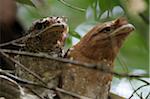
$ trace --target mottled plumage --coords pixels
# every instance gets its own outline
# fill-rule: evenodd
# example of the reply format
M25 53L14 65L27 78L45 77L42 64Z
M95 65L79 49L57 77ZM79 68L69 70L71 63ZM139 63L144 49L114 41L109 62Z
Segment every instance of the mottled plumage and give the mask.
M133 26L130 24L128 24L127 20L123 18L119 18L119 19L113 21L107 22L100 24L97 25L92 29L81 39L79 43L72 47L70 51L68 51L67 58L74 60L78 60L78 61L87 63L96 64L103 64L103 66L107 66L108 69L111 70L113 69L113 64L116 56L119 51L120 47L122 46L123 42L129 34L130 32L134 30ZM80 95L88 97L92 99L107 99L112 79L112 75L107 73L105 73L97 69L91 69L84 67L73 65L70 64L63 69L62 84L62 88L69 91L76 93ZM75 99L72 97L67 95L62 99Z
M25 45L26 46L22 48L22 50L30 52L43 53L49 54L50 56L57 57L62 57L64 44L68 30L68 27L66 23L66 19L63 17L48 17L43 19L37 20L35 21L29 31L30 37L24 40L23 42ZM34 57L24 56L17 56L17 59L27 68L31 71L35 73L40 77L41 77L44 82L50 87L57 87L59 80L59 76L61 72L61 67L62 69L61 63L60 63L56 61ZM35 78L35 77L24 70L18 66L16 66L16 74L20 77L27 80L35 82L40 84L41 82ZM52 95L50 91L45 90L43 91L37 87L33 89L35 90L35 92L44 97L45 97L48 95ZM47 96L50 97L52 96Z

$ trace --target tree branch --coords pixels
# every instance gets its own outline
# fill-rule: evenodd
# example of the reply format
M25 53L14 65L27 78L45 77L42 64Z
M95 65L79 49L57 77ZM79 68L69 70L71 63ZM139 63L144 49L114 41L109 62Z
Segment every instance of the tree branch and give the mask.
M77 94L69 91L67 91L63 89L56 87L58 88L49 88L49 87L45 85L41 85L30 81L21 79L9 73L4 72L6 71L0 70L0 74L6 76L11 79L15 81L20 84L24 85L28 85L40 87L50 90L55 90L61 92L61 93L69 95L80 99L92 99L84 96L82 96ZM29 88L28 86L27 88Z
M13 62L18 65L32 75L36 78L41 82L44 84L47 84L40 78L42 77L40 77L35 73L31 71L22 64L14 59L15 58L8 57L10 56L6 54L0 50L0 52L3 56L7 58Z
M81 62L68 59L60 58L53 57L48 55L49 54L43 53L34 53L23 51L10 50L6 49L0 49L0 53L3 53L6 57L6 54L4 53L17 54L27 56L34 57L45 58L51 60L59 61L59 62L72 64L85 67L93 69L97 69L103 72L107 73L121 77L137 78L143 77L147 77L148 74L142 75L138 75L125 73L121 73L115 72L111 70L108 68L107 68L108 66L103 65L105 64L93 64L85 63ZM12 61L20 65L21 65L20 63L16 62L16 59L15 62L13 58L10 58ZM8 55L7 58L9 58Z

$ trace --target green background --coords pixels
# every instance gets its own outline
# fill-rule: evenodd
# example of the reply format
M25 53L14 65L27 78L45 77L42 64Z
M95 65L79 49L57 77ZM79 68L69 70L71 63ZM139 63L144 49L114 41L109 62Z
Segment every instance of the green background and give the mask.
M64 0L32 0L35 2L33 2L29 0L16 0L20 3L17 3L18 7L18 17L21 21L25 28L27 29L31 26L33 21L37 19L49 16L64 16L68 18L68 22L70 31L69 32L69 36L66 41L66 48L70 48L72 46L73 42L75 42L81 38L85 33L97 23L115 19L116 18L123 16L127 17L130 23L131 23L135 26L136 30L129 36L121 49L119 54L115 62L115 71L119 72L123 73L121 72L137 73L137 74L149 72L149 32L148 27L149 29L149 22L145 19L149 19L149 0L66 0L63 2ZM117 86L116 81L118 84L118 78L114 78L113 83L114 86ZM130 2L132 1L137 1L135 2ZM121 78L120 81L121 83Z

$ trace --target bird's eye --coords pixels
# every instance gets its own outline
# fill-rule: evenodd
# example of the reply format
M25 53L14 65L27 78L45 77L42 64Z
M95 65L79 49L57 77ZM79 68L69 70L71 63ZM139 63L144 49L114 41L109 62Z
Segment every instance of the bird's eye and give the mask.
M44 28L44 25L40 23L38 23L35 25L35 29L40 30Z
M111 30L111 27L107 27L103 29L99 32L108 33L106 32L111 32L112 28Z

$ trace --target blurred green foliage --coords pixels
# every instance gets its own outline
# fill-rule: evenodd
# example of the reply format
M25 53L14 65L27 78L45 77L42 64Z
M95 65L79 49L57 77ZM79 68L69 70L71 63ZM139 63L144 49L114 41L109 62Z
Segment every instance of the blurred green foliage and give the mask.
M69 28L70 28L69 34L70 34L67 40L66 39L67 44L67 48L72 46L73 40L72 42L73 38L81 39L80 35L84 35L87 31L97 23L106 21L114 19L118 17L124 16L128 18L129 22L130 22L135 25L136 30L129 36L121 50L115 63L115 70L120 72L124 71L125 72L122 68L123 65L127 67L129 72L131 72L136 69L142 69L146 71L150 70L149 69L149 44L148 46L149 33L148 29L149 23L148 8L149 4L149 0L137 0L135 6L142 3L144 6L139 10L130 7L133 6L133 2L128 2L131 0L77 0L27 0L23 0L25 2L20 2L21 0L16 0L19 1L18 8L18 16L19 18L25 26L26 28L30 27L32 22L37 19L49 16L66 16L68 19ZM42 1L43 3L39 2Z
M35 6L34 3L30 0L15 0L18 2L24 4L30 5L31 6Z

